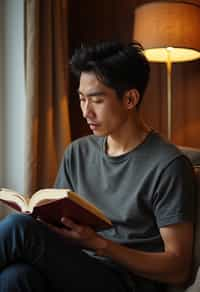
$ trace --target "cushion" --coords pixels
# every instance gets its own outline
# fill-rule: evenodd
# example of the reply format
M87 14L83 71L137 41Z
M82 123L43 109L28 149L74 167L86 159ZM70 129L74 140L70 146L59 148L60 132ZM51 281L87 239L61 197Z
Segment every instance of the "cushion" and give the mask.
M179 146L178 148L189 158L194 166L200 165L200 149L196 148L189 147Z
M194 270L196 274L197 270L197 269L200 265L200 166L194 166L197 180L197 189L196 206L196 215L195 226L194 251Z
M196 176L197 187L196 204L196 214L195 225L194 244L194 250L193 265L194 277L196 274L197 270L200 265L200 150L195 148L185 147L179 147L183 152L191 161L194 166L194 168Z
M192 278L191 285L186 289L170 286L168 290L166 291L171 292L200 292L200 149L193 148L187 147L179 147L179 148L191 161L194 167L196 178L197 186L196 207L196 213L194 238L193 259L193 273Z

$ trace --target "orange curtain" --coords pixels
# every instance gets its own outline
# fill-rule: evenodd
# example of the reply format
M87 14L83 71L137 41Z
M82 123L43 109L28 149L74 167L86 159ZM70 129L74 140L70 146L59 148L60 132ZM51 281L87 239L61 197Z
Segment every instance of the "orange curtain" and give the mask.
M26 163L25 168L25 190L28 195L40 188L50 187L53 185L60 161L66 146L71 139L69 120L68 97L68 36L67 25L68 13L67 0L25 0L25 19L24 23L25 29L25 66L26 88L26 144L25 159Z

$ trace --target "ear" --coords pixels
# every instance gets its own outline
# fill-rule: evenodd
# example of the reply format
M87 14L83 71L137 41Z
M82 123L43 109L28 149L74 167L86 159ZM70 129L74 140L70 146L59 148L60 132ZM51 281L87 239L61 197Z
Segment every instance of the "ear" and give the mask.
M137 89L130 89L132 90L128 90L125 94L124 99L125 105L128 110L135 108L139 101L140 97L140 95Z

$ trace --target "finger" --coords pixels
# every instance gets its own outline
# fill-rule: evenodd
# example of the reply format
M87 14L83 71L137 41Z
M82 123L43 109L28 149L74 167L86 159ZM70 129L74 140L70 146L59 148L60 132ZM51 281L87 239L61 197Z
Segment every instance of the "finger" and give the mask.
M61 221L65 227L65 233L66 235L71 237L75 239L81 239L87 235L88 231L88 227L86 226L80 225L76 223L70 219L65 217L64 217L60 219L62 220Z
M78 232L80 230L82 230L82 226L76 223L70 219L66 217L62 217L61 220L62 224L69 229L72 229L77 231Z
M66 237L72 239L77 239L75 240L80 239L80 236L78 232L71 229L68 229L66 228L64 229L62 234Z
M46 222L38 216L37 218L36 216L36 220L39 222L46 224Z
M47 227L53 231L58 233L61 234L62 234L62 229L61 231L62 228L57 227L49 223L48 223L40 218L41 217L37 217L36 220L41 223L46 225Z

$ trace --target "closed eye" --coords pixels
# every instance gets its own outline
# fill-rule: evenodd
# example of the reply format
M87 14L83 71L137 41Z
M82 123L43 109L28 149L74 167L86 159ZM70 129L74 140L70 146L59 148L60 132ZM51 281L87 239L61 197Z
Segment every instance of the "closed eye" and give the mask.
M86 100L86 98L81 96L79 98L80 103L81 102L85 102Z
M95 96L91 98L91 100L94 104L95 103L99 104L104 102L104 99L99 97L95 97Z

